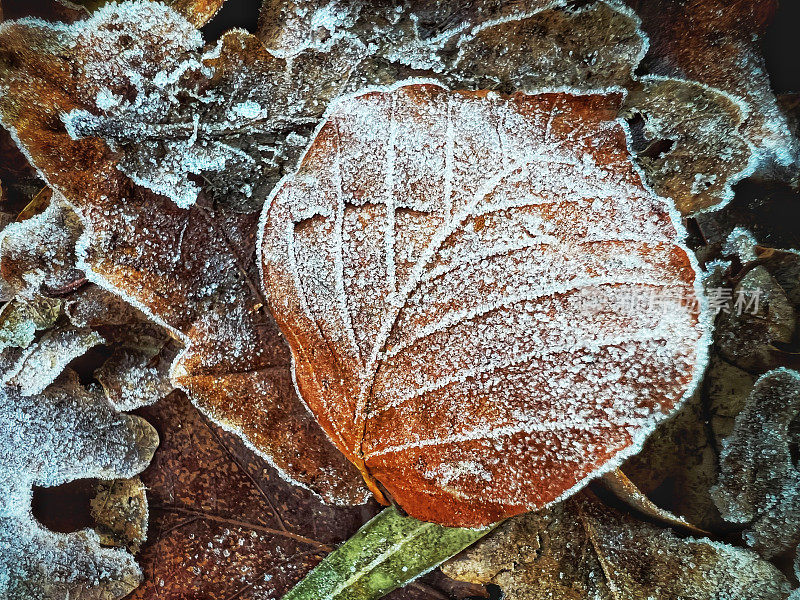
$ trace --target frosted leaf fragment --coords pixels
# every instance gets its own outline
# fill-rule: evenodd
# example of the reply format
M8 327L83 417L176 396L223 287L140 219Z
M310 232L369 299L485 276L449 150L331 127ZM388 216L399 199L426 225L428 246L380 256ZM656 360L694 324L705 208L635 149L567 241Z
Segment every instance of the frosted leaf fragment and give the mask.
M0 270L4 279L10 284L19 298L33 299L43 291L58 291L83 278L83 274L76 268L75 245L83 230L78 217L57 194L42 213L20 222L12 223L3 230L0 239Z
M544 511L512 518L491 534L443 566L444 574L461 581L499 585L508 600L551 600L555 598L590 598L597 600L688 598L701 600L785 600L789 590L788 581L775 567L752 552L706 539L684 538L606 506L591 494L584 493Z
M725 439L720 457L720 473L719 482L712 491L712 496L724 518L731 522L748 524L743 536L745 542L767 558L772 558L797 545L800 540L800 470L793 457L791 446L798 444L799 432L796 421L800 415L800 373L781 368L769 372L758 379L744 409L736 418L732 434Z
M45 597L55 600L73 598L76 589L82 590L86 599L109 600L120 598L130 592L141 581L141 574L131 555L124 551L102 548L97 534L89 530L68 534L52 533L33 520L30 510L32 485L53 486L77 479L131 477L147 466L158 443L157 433L142 418L115 413L98 392L89 392L80 385L75 374L68 372L42 394L23 396L11 385L0 388L0 435L4 448L0 455L0 484L5 492L0 502L0 562L4 567L0 583L0 593L10 600L26 600Z
M104 341L98 333L88 329L64 327L49 331L39 340L28 347L17 361L3 374L0 381L7 386L14 386L25 396L39 394L59 376L69 362L82 355L88 350Z

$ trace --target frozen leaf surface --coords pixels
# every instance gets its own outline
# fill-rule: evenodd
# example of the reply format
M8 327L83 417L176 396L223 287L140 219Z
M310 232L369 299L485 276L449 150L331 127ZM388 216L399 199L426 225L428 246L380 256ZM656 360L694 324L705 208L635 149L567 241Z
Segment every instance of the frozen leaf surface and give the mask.
M599 600L640 600L644 598L665 598L679 600L786 600L790 585L776 568L752 552L706 539L680 538L671 531L637 520L602 504L592 494L585 493L547 510L513 518L492 534L445 565L443 569L450 577L481 583L494 583L502 588L508 600L594 599Z
M0 453L0 482L4 491L0 503L0 594L10 600L28 600L32 598L74 598L77 589L85 599L109 600L123 597L138 585L142 575L131 555L122 550L102 548L97 534L89 529L66 535L51 532L34 520L31 514L32 486L53 486L77 479L131 477L146 467L158 443L157 434L142 418L115 413L98 392L84 390L73 373L68 371L41 394L22 395L18 386L4 385L0 391L0 437L3 441L3 449Z
M795 547L800 540L800 478L795 451L799 440L796 420L800 414L800 372L779 368L762 376L757 382L743 411L737 416L732 434L725 440L720 459L720 479L712 494L724 518L732 522L745 524L744 541L769 559Z
M589 2L576 7L567 2L497 2L477 0L457 3L434 0L411 4L410 9L395 13L395 2L371 3L368 10L361 3L311 2L269 2L263 6L261 36L272 54L287 58L286 73L301 90L309 84L309 94L320 77L342 91L354 91L368 85L390 84L409 76L430 76L453 89L491 89L504 92L534 92L543 88L562 86L589 91L616 85L631 90L625 109L643 119L652 144L644 143L638 156L651 184L662 194L674 199L681 212L688 213L715 206L731 199L731 186L751 171L751 148L740 131L747 112L736 99L708 85L667 78L637 77L634 73L648 46L638 16L617 2ZM669 151L657 150L667 143Z
M103 338L93 330L70 327L64 327L47 331L43 337L30 345L5 371L0 377L0 382L16 387L22 395L32 395L40 393L57 378L68 364L91 348L103 342Z
M634 138L634 143L638 148L638 159L658 193L674 200L678 209L685 215L720 205L733 197L732 186L751 172L751 145L737 132L747 116L741 106L731 97L700 83L651 76L642 78L633 88L626 99L625 111L632 117L641 117L644 123L640 138Z
M565 93L503 96L484 92L449 92L433 85L414 85L347 98L333 109L296 172L278 187L263 216L262 243L263 276L269 304L294 353L295 374L302 396L336 445L360 470L378 497L385 488L413 517L451 525L477 525L548 504L637 449L651 429L682 400L705 361L706 323L688 307L695 296L695 273L667 204L644 186L628 155L624 130L616 119L619 95L572 95ZM645 294L660 295L650 307L630 300Z
M274 164L230 147L229 151L248 166L237 175L232 165L225 165L224 183L200 194L192 179L213 179L221 165L207 168L194 151L215 154L226 138L216 125L233 126L223 118L231 108L236 127L255 120L246 97L252 87L246 77L272 85L261 69L270 70L270 59L258 40L239 31L226 36L215 49L191 54L201 46L199 34L175 13L153 2L132 2L100 8L90 19L65 28L34 22L3 25L3 57L21 56L3 63L4 80L12 91L0 98L2 117L52 187L70 201L86 227L80 246L82 266L88 278L111 290L170 330L187 348L171 366L172 382L188 391L196 403L217 422L242 434L256 449L272 459L286 477L307 485L334 502L359 502L366 497L356 472L326 438L297 396L291 381L288 351L258 291L257 267L253 258L258 216L249 195L263 194L279 175ZM80 124L93 123L102 129L82 131L90 137L78 137ZM206 107L196 136L194 114ZM146 400L117 398L121 406ZM248 191L241 187L249 181L259 185ZM96 135L103 133L115 151ZM169 192L170 199L151 190ZM179 107L194 107L185 115ZM140 368L130 375L144 377ZM265 171L252 171L255 162ZM234 89L243 97L235 102ZM255 150L268 144L252 143Z
M56 198L51 200L43 212L30 218L11 224L3 230L0 240L0 271L4 280L9 283L17 296L31 299L43 293L54 295L70 290L75 281L86 281L76 267L75 245L82 231L78 216L64 204L63 200Z

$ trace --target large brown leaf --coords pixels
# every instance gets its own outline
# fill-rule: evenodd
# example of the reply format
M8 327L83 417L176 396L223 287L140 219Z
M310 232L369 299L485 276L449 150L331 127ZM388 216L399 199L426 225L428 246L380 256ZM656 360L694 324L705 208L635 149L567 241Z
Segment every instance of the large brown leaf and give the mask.
M207 600L256 600L281 597L332 549L351 535L379 509L375 504L356 508L332 507L324 504L308 492L286 483L268 463L254 454L237 438L206 420L181 392L176 392L161 402L140 411L159 431L161 442L152 464L141 476L148 489L151 519L147 541L137 558L144 574L144 584L130 596L131 600L184 600L188 598ZM389 600L425 600L466 597L456 588L451 596L444 596L445 584L429 577L425 583L394 593Z
M186 182L188 187L172 189L176 202L134 183L122 170L132 173L138 182L147 177L136 155L127 159L122 144L115 153L100 137L70 138L61 116L72 111L87 116L112 99L138 98L142 127L166 105L157 104L168 96L157 85L137 93L134 82L149 82L173 68L194 86L184 94L202 95L215 86L234 85L240 73L262 57L250 42L255 55L242 49L235 34L186 74L179 62L182 55L202 44L198 33L178 15L155 3L131 2L99 11L93 18L65 30L34 23L4 24L0 59L4 82L12 90L0 99L3 123L13 132L47 182L75 207L85 226L81 265L89 279L115 292L170 329L187 347L172 366L172 377L212 419L246 438L257 450L269 456L287 477L311 487L331 501L355 502L365 498L357 473L325 437L297 396L291 381L289 354L259 294L253 254L258 207L237 202L242 193L225 203L206 198L189 185L189 174L199 172L176 159L178 171L170 180L170 169L151 171L153 186L174 179ZM164 165L177 155L168 139L164 144L140 145L144 161L156 161ZM187 160L202 156L205 140ZM134 128L134 134L147 138L148 130Z
M336 105L297 170L277 190L264 214L262 229L263 277L270 306L293 351L296 378L303 397L335 443L360 469L379 498L384 487L412 516L449 525L477 525L546 505L635 450L653 427L681 401L705 361L705 323L689 306L695 298L695 273L667 204L644 186L628 154L624 129L616 119L620 95L518 94L508 97L486 92L449 92L433 85L414 85L352 97ZM656 302L641 301L648 294L659 296Z

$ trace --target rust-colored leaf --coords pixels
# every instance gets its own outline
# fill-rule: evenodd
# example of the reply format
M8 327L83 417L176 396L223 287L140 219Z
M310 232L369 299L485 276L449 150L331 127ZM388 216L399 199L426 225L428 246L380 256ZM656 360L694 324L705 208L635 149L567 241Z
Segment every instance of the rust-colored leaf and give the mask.
M706 324L690 307L695 296L695 273L667 205L644 186L628 154L624 129L616 119L621 96L544 93L535 96L447 91L432 85L413 85L346 98L333 109L297 170L276 191L264 215L262 234L263 275L269 304L293 351L297 382L304 399L338 447L358 467L377 496L386 490L414 517L450 525L478 525L546 505L636 450L658 421L681 401L705 362ZM648 294L659 299L651 304L635 301Z
M259 203L248 202L243 180L235 192L223 185L197 197L200 189L191 185L190 177L214 178L213 173L191 167L169 142L146 144L153 115L162 115L170 94L203 95L213 88L234 89L251 66L268 57L256 39L241 32L225 37L217 51L197 56L198 63L181 64L181 56L200 47L200 35L175 13L154 2L129 2L109 7L66 30L37 23L4 24L0 46L0 71L13 93L3 94L0 105L4 124L13 131L49 184L75 208L87 230L80 244L82 267L89 279L118 294L172 331L187 347L172 366L172 381L187 391L198 406L215 421L240 433L259 451L270 457L286 476L310 487L334 502L359 502L366 497L356 471L336 450L299 400L292 385L288 352L258 290L257 268L253 258ZM115 152L100 137L71 138L61 117L72 112L73 116L100 114L109 116L100 124L123 137L114 142ZM142 144L125 146L130 130L114 128L116 118L127 110L140 116L141 126L132 129ZM134 183L123 171L159 190L174 179L187 185L172 189L173 200ZM213 128L187 156L188 163L201 155L204 146L215 149L217 129ZM264 159L266 173L257 184L266 187L278 177L273 164ZM222 123L231 95L216 108ZM157 161L165 168L154 171L147 161ZM191 138L192 118L188 116L186 136ZM224 171L230 186L232 169ZM240 176L254 175L246 168ZM134 43L131 51L118 51Z

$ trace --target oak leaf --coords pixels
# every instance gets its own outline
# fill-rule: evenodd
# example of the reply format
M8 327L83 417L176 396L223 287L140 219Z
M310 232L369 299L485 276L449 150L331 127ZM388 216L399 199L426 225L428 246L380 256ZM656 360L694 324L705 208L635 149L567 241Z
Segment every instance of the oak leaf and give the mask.
M200 46L199 34L176 14L155 2L130 2L101 9L89 19L64 30L41 23L5 23L3 29L4 80L11 86L0 101L4 124L11 128L51 187L67 198L83 222L86 233L80 243L80 265L88 278L124 298L171 331L186 347L171 367L172 382L188 391L196 403L216 421L239 432L258 450L269 456L287 477L309 486L333 502L359 502L366 497L356 472L330 443L299 400L292 385L288 353L258 291L256 266L253 257L258 214L243 190L210 189L197 200L198 188L187 187L172 194L188 208L137 184L122 172L126 171L158 188L164 177L184 177L184 171L137 170L149 159L177 156L169 140L127 148L119 139L116 153L99 137L70 138L61 116L71 114L74 122L89 109L107 117L101 123L113 130L114 118L128 110L140 98L148 116L170 97L168 92L191 97L241 87L241 77L253 69L258 80L270 82L258 69L269 69L269 59L257 39L240 32L227 35L215 50L183 61L178 57ZM256 178L262 188L279 177L274 165L261 160L268 174ZM198 133L198 145L215 144L215 128ZM213 174L178 161L178 166L213 179ZM133 131L148 140L147 118ZM231 97L225 94L212 108L224 108ZM240 189L254 173L243 170ZM13 58L24 47L22 63ZM193 123L190 119L186 136L191 138ZM186 83L184 89L173 78Z
M549 504L635 451L657 423L681 402L705 364L706 323L678 298L695 299L695 272L667 204L644 185L629 156L624 128L616 121L620 95L573 95L562 92L505 96L484 92L448 92L434 85L410 85L344 99L332 109L298 168L275 191L263 213L261 248L265 292L271 309L292 350L297 383L303 397L337 447L355 464L379 499L385 489L411 516L448 525L475 526ZM638 305L629 298L657 291L659 308Z
M11 600L26 600L30 598L73 598L77 590L87 599L109 600L123 597L139 584L141 574L131 555L122 550L102 548L97 534L92 529L64 535L49 531L34 520L31 514L32 486L53 486L77 479L93 477L107 478L130 477L144 469L152 456L158 441L155 431L141 418L117 413L110 408L99 391L89 391L81 386L74 372L67 371L52 385L39 394L27 395L14 385L0 385L0 431L4 446L0 455L0 479L3 489L0 510L0 593Z

